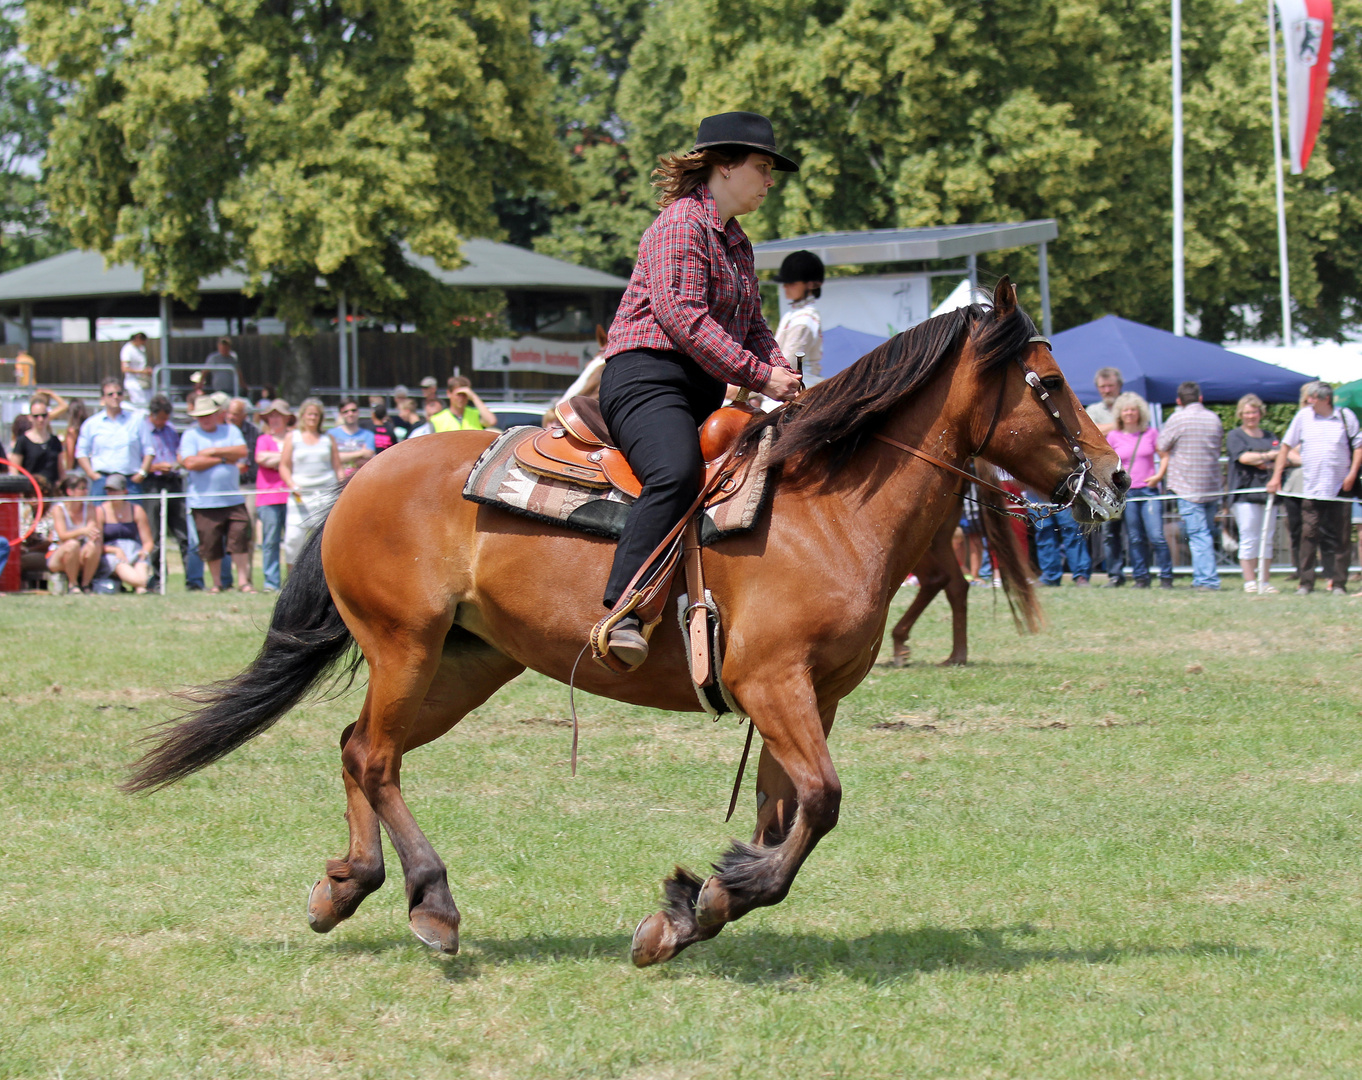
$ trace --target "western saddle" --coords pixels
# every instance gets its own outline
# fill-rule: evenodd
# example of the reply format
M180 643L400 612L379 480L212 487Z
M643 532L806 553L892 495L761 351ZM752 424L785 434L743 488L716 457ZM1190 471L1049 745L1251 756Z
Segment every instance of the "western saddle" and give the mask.
M728 404L712 413L700 427L700 445L706 473L698 499L653 553L610 613L593 627L590 638L593 658L608 669L624 675L631 670L608 651L609 631L624 617L633 615L641 621L645 637L650 637L663 615L677 565L684 559L688 605L683 619L690 653L692 679L701 688L714 683L710 633L702 568L697 513L727 498L738 488L738 472L748 461L732 448L738 436L763 411L743 401ZM590 487L613 488L635 499L641 494L642 486L611 437L596 399L578 396L554 408L557 423L517 445L514 453L519 464L529 471Z

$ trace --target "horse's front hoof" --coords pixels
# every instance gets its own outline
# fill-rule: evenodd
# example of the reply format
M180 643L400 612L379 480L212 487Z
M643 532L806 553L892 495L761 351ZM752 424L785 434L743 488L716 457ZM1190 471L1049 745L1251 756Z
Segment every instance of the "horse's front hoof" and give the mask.
M697 927L702 931L716 930L734 919L731 910L732 898L716 875L711 875L704 883L696 900L694 912Z
M888 663L892 668L902 668L907 666L910 660L910 649L906 647L900 648L896 646L892 656Z
M316 882L310 891L308 901L308 924L315 932L326 933L333 929L341 920L332 903L330 877L323 877Z
M637 967L642 968L672 959L681 950L674 927L664 912L657 912L643 919L638 925L632 938L630 956L632 963Z
M412 913L409 925L412 932L422 943L441 954L452 955L457 953L459 948L458 925L451 925L444 919L429 913L418 910Z

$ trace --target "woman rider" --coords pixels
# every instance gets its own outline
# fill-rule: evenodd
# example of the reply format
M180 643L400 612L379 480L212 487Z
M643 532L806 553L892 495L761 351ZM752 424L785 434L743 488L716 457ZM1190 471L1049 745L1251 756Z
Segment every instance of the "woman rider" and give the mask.
M704 474L697 426L721 404L729 381L783 402L793 399L801 390L800 376L789 369L762 314L752 246L736 219L758 208L773 183L772 170L797 171L797 164L777 152L771 121L755 113L732 112L704 118L691 152L662 158L654 176L662 212L642 236L637 261L602 353L607 362L601 379L600 406L610 432L643 487L631 509L618 544L603 603L612 610L637 572L698 495ZM645 660L649 649L639 619L630 615L611 630L608 649L632 668Z

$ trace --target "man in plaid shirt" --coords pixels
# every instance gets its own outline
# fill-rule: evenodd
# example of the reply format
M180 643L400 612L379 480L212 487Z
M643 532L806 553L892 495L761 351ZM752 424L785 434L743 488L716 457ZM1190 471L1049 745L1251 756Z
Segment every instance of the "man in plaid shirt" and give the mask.
M762 314L752 246L736 218L759 208L773 182L772 170L796 171L797 165L777 152L770 121L756 113L736 112L705 118L691 153L663 158L654 176L662 212L641 238L638 258L603 352L607 362L601 377L600 406L611 435L643 486L641 495L631 507L617 550L603 601L612 612L626 600L630 583L700 491L704 468L697 428L723 401L728 382L785 402L802 389L800 377L789 369ZM609 652L632 670L646 659L648 646L638 619L630 614L609 629Z
M1215 510L1224 489L1224 481L1219 462L1224 428L1219 417L1204 406L1199 385L1189 380L1178 387L1179 409L1166 421L1157 441L1158 453L1171 457L1165 480L1169 489L1178 495L1178 506L1185 528L1192 561L1194 590L1213 591L1220 587L1215 558L1213 530Z

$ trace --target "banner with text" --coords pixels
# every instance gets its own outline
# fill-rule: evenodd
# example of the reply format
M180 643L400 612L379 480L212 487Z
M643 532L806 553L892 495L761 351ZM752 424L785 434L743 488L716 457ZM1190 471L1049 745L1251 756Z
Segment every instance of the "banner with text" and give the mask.
M536 372L574 376L598 353L599 347L594 339L566 342L528 336L515 339L472 340L473 369L479 371Z

